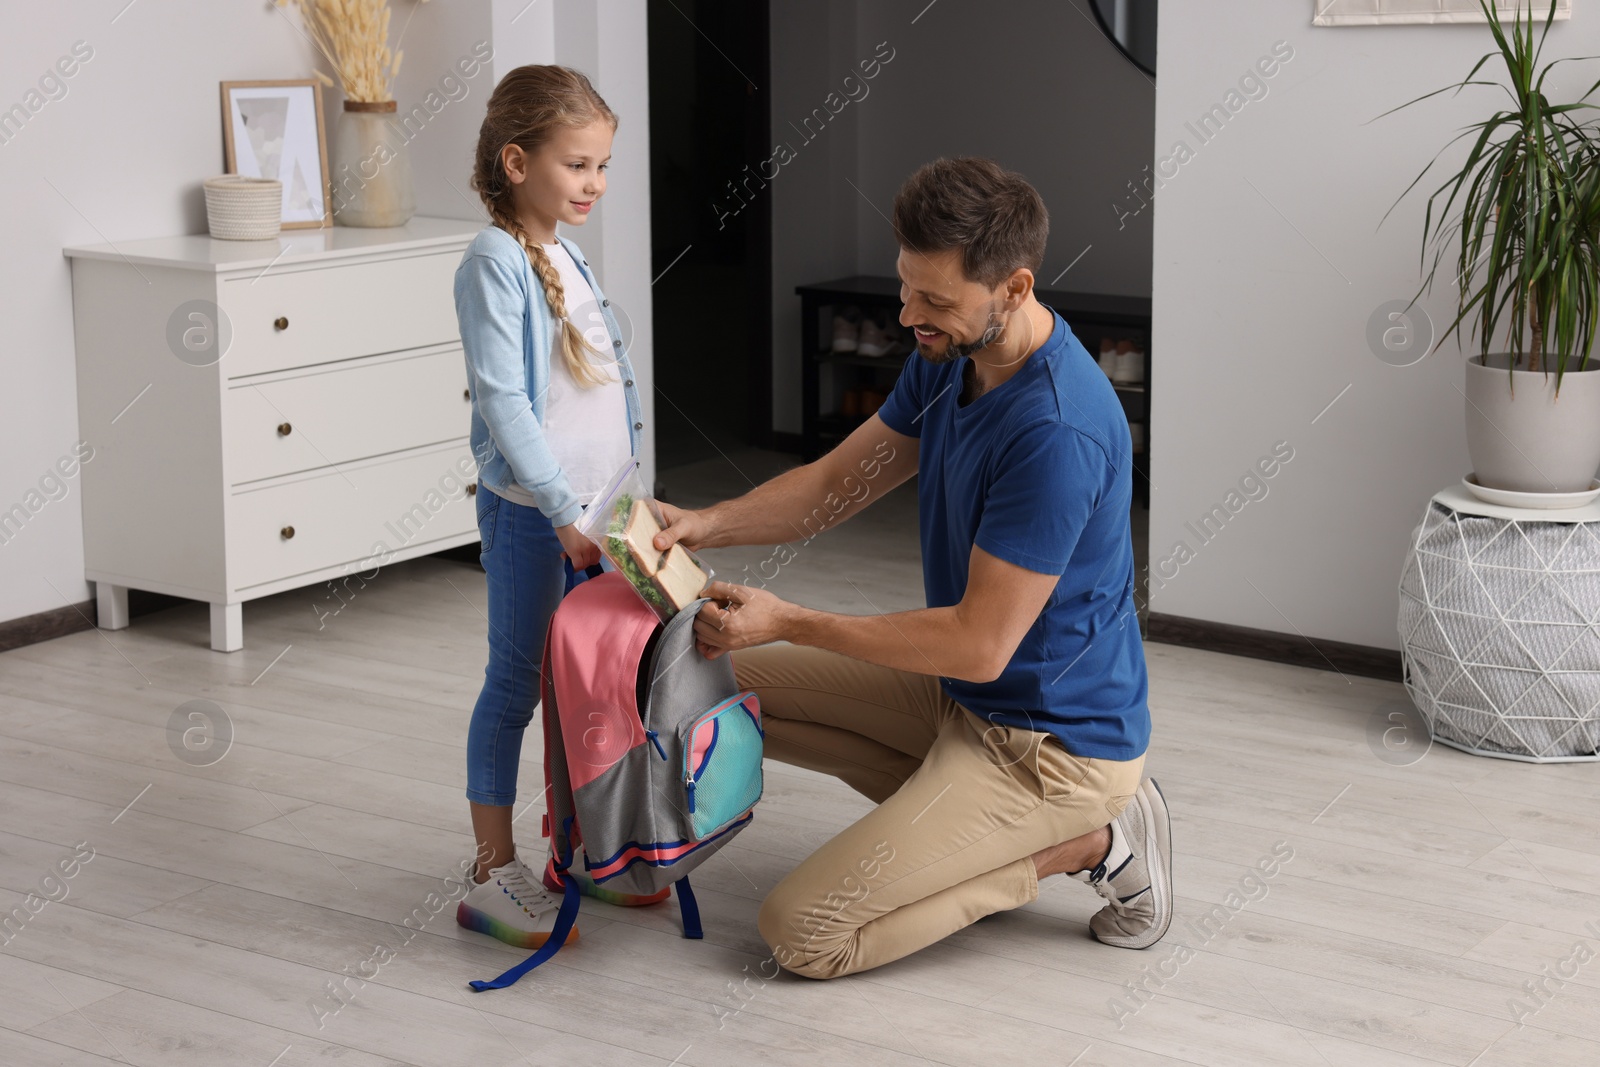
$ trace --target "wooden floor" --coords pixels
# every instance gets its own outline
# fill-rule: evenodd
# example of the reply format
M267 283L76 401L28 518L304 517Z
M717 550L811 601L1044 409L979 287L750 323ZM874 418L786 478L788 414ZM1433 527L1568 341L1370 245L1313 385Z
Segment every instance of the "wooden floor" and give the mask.
M483 1064L1074 1065L1510 1065L1600 1063L1600 766L1535 766L1478 758L1437 747L1407 767L1380 761L1368 735L1405 697L1396 685L1155 644L1147 648L1156 732L1149 764L1174 809L1178 920L1164 942L1142 953L1103 947L1087 931L1098 897L1065 877L1048 880L1036 904L992 917L908 960L836 982L761 978L758 901L803 855L865 811L867 803L833 780L769 764L767 795L752 826L696 874L707 938L682 940L673 903L627 911L585 901L581 942L510 990L474 995L465 983L496 974L522 953L455 926L452 905L430 914L450 867L472 851L464 790L464 736L484 664L484 579L473 565L434 558L388 567L320 627L315 590L248 603L242 653L209 652L205 609L187 605L136 618L128 631L83 633L0 654L0 910L24 909L0 954L0 1065L479 1065ZM860 613L920 606L913 499L910 487L799 551L771 588L810 605ZM780 468L777 456L742 454L664 476L667 494L681 503L733 493ZM194 700L214 701L232 725L232 747L209 767L180 761L168 743L172 713ZM710 554L720 574L739 581L768 551L747 548ZM67 879L50 876L81 842L94 854ZM523 796L538 795L538 751L524 752ZM332 1013L326 986L347 974L348 1003ZM537 844L538 806L519 817L523 842ZM400 922L416 908L427 922L413 935ZM1260 875L1275 849L1288 860ZM394 953L373 973L378 945Z

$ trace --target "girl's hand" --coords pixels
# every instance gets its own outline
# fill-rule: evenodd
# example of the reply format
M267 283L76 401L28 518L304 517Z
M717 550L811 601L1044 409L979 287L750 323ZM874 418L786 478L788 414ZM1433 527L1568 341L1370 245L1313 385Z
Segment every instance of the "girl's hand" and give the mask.
M683 509L667 503L657 501L665 523L661 533L653 538L654 547L663 552L675 543L682 543L687 550L696 551L703 546L709 532L709 523L701 512Z
M582 571L600 561L601 553L599 546L579 531L575 522L564 526L556 527L555 531L564 549L563 556L570 560L575 571Z

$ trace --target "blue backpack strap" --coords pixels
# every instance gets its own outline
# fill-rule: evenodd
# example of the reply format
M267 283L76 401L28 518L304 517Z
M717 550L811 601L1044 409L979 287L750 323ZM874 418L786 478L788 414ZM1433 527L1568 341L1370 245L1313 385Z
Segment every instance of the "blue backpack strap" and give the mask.
M575 880L569 877L565 880L563 900L552 930L543 945L522 962L490 981L470 981L468 986L476 991L504 988L513 984L529 971L539 966L554 956L564 944L573 926L579 907L581 895Z
M680 906L680 915L685 938L702 939L703 935L697 902L686 875L674 883Z
M604 572L602 565L598 562L588 567L582 572L578 572L573 566L570 558L563 556L565 583L564 593L569 592L577 585L590 578L598 577ZM577 576L581 573L582 577Z
M549 860L550 869L562 878L563 898L551 931L542 945L524 961L490 981L473 981L467 984L476 991L503 988L513 984L529 971L541 965L554 956L564 944L574 925L582 895L574 878L565 875L573 860L571 841L573 816L567 816L562 822L563 837L566 847Z

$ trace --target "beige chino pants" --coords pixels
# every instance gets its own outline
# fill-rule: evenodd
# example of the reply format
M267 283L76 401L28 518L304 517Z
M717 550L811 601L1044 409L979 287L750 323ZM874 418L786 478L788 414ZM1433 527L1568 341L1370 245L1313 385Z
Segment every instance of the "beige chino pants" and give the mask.
M1105 826L1123 810L1139 783L1144 760L1114 761L1073 756L1051 734L987 722L946 695L935 676L887 668L813 647L773 644L732 652L737 684L759 694L767 757L837 777L879 805L802 862L772 890L761 906L757 923L778 964L800 975L825 979L870 969L917 951L989 914L1031 903L1039 893L1032 853Z

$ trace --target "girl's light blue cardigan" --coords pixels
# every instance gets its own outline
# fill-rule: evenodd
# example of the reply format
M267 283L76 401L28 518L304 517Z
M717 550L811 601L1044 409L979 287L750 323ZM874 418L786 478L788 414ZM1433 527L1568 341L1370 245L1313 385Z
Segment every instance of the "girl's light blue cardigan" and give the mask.
M543 287L519 241L493 223L475 235L454 275L454 295L472 402L470 438L481 484L503 496L512 481L529 491L540 510L556 527L576 521L583 509L544 436L544 400L548 390L555 322L546 302ZM557 235L595 291L624 388L631 452L637 457L643 422L634 371L609 300L603 296L577 244ZM587 294L566 294L568 312L587 302Z

